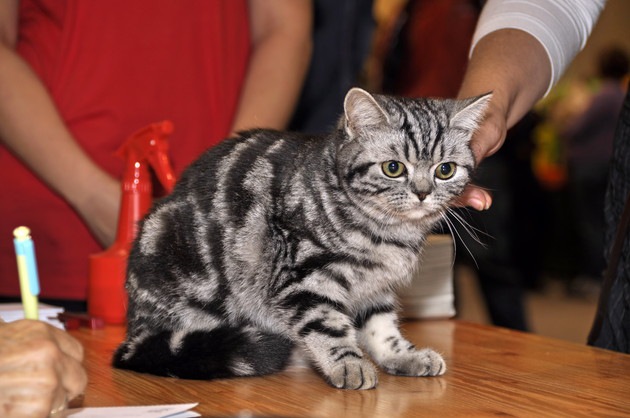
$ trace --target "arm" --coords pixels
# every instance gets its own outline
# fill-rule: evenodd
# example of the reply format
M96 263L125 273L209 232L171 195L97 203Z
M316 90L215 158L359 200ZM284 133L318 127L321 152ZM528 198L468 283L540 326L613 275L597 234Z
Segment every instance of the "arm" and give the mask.
M468 66L458 97L462 98L493 91L493 96L486 119L472 140L471 145L478 163L498 150L504 142L507 130L523 117L560 77L577 52L583 47L594 23L603 7L604 0L533 0L517 2L506 0L489 0L485 7L478 25ZM477 187L469 187L461 198L461 203L479 210L488 209L491 204L491 197L488 192Z
M277 129L284 129L290 120L304 80L310 59L312 46L311 40L312 8L310 1L304 0L250 0L250 14L252 45L252 53L238 108L232 128L232 132L255 127L265 127Z
M2 0L0 4L0 84L0 137L6 147L18 157L38 176L72 205L82 217L98 239L105 245L114 241L120 199L120 184L97 166L81 148L66 127L45 87L29 66L15 51L18 29L18 0Z
M42 322L27 320L22 320L4 324L0 320L0 414L6 418L33 417L47 417L51 411L66 407L68 401L81 394L87 383L86 373L81 364L83 357L83 349L80 343L66 333Z

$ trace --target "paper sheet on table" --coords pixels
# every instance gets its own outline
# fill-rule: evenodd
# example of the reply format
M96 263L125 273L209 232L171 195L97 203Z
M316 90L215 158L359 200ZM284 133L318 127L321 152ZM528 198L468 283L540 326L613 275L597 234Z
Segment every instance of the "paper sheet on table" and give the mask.
M63 323L56 319L58 314L64 312L64 308L56 306L48 305L43 303L39 303L38 307L39 319L61 329L65 329ZM0 303L0 318L7 322L12 322L17 320L24 319L24 311L21 303Z
M155 405L149 406L115 407L94 407L71 409L67 411L64 417L71 418L180 418L199 417L202 415L190 410L198 405L198 403L191 403L189 404Z

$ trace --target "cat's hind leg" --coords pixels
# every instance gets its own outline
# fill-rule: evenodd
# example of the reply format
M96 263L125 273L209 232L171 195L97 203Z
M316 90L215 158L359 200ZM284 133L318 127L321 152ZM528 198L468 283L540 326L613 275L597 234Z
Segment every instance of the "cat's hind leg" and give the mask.
M266 375L283 370L289 361L293 345L290 340L280 335L262 331L251 327L220 327L211 330L177 331L162 331L155 333L146 332L136 337L130 337L116 350L113 360L114 367L163 376L205 380L230 377Z
M367 317L359 331L359 340L361 344L370 354L375 361L389 374L408 376L435 376L444 374L446 370L446 365L441 355L429 348L418 349L401 335L398 327L396 312L379 312Z

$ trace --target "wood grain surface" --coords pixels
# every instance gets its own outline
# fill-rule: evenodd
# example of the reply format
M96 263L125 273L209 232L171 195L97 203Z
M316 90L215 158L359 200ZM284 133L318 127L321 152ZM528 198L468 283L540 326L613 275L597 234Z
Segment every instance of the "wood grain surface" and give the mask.
M444 376L427 378L396 377L380 372L378 388L366 391L337 390L331 387L316 373L307 367L292 366L282 373L266 377L207 381L196 381L157 377L113 369L110 365L112 353L124 336L124 328L109 326L102 330L84 330L70 331L85 347L89 383L82 401L83 406L124 406L200 402L195 410L204 416L223 417L239 416L268 417L395 417L504 416L529 417L559 416L578 417L630 417L630 355L617 353L535 335L452 320L407 322L403 324L404 334L419 347L429 346L444 354L448 369Z

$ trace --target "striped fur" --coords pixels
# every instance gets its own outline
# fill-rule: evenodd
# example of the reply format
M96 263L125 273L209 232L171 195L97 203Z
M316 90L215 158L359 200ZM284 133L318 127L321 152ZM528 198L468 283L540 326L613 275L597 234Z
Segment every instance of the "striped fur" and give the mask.
M413 376L440 375L447 369L440 355L429 349L418 350L400 335L397 324L395 290L409 283L428 232L444 216L447 206L468 183L474 162L468 143L490 96L461 101L398 98L373 95L353 88L346 97L344 115L336 131L325 137L261 130L248 131L209 150L186 170L172 194L156 203L142 224L129 259L127 286L129 297L127 338L114 355L114 366L148 373L194 379L262 375L283 370L294 347L301 347L328 382L338 388L367 389L377 386L377 372L370 358L388 373ZM400 177L387 177L383 162L402 162L406 168ZM435 172L449 162L457 163L454 175L442 181Z

